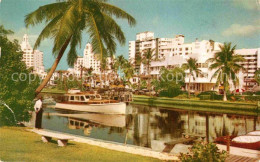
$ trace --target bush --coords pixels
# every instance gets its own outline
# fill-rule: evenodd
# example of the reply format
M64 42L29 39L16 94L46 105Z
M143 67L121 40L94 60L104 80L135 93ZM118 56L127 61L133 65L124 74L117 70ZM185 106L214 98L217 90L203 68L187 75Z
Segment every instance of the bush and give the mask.
M245 100L248 101L260 101L260 96L244 96Z
M256 91L258 92L255 92L255 95L260 95L260 91Z
M211 95L201 95L199 96L200 100L210 100L211 99Z
M195 143L190 150L190 153L185 154L181 153L179 159L183 162L204 162L208 161L215 162L223 162L225 161L227 156L227 152L225 151L220 151L216 145L217 144L211 143L205 143L207 144L201 143Z
M198 95L196 96L198 97L202 100L222 100L223 99L223 95L218 95L216 91L204 91L206 92L202 92ZM208 95L209 96L211 97L209 99ZM205 97L206 95L207 97ZM204 97L201 97L202 96Z
M248 91L247 92L243 92L242 95L247 95L251 96L255 93Z
M178 88L170 88L167 90L163 90L159 92L159 97L175 97L181 94L181 90Z

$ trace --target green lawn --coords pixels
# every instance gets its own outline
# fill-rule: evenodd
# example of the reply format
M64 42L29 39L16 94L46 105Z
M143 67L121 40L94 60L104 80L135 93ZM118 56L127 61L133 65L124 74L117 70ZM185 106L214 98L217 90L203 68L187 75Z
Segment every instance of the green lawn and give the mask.
M9 127L0 127L0 160L5 161L159 161L159 160L131 154L115 151L110 150L86 144L73 142L69 142L67 147L57 147L57 140L49 143L43 143L40 136L34 133L26 131L25 128Z
M53 88L55 89L45 88L42 90L42 93L57 93L62 94L67 92L64 90L60 90Z

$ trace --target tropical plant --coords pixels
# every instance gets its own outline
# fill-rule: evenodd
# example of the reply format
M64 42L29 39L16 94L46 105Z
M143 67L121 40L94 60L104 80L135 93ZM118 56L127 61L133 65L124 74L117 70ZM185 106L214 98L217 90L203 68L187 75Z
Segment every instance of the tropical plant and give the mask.
M184 77L183 79L184 74L185 74L183 69L181 68L176 67L173 69L162 68L160 71L160 76L159 83L157 83L153 86L158 86L154 89L156 89L160 90L159 96L166 97L175 97L181 94L181 88L184 84Z
M215 53L215 54L213 58L208 59L208 62L212 63L209 68L211 70L216 70L212 76L211 81L213 78L217 78L216 82L216 86L223 85L224 89L224 92L223 101L227 101L227 93L229 88L229 82L232 81L235 86L239 83L239 78L237 77L237 73L241 70L243 70L243 66L239 64L239 62L243 62L245 59L240 55L235 55L234 52L235 48L236 50L236 46L231 47L231 43L224 43L224 45L220 45L220 51Z
M19 51L21 51L20 46L17 41L10 41L7 37L7 35L13 33L12 31L6 29L2 26L0 26L0 45L1 49L0 66L0 125L15 125L16 122L29 121L30 117L29 111L33 110L33 104L34 95L33 93L35 89L39 84L40 80L39 77L33 74L30 74L30 72L27 68L25 63L22 61L23 53ZM15 118L10 110L6 106L2 105L5 104L11 108L15 115Z
M147 48L149 49L146 49L144 50L142 55L141 62L146 68L147 74L146 72L148 79L148 86L149 94L150 96L151 86L151 82L150 69L151 63L152 61L157 59L157 54L155 53L155 49Z
M191 148L189 153L185 154L181 153L179 157L182 162L207 162L225 162L227 156L227 152L223 150L224 151L220 151L216 145L217 144L211 143L195 143Z
M134 26L136 22L134 18L126 12L115 6L107 3L103 0L59 0L58 2L42 6L26 16L25 21L26 27L38 24L45 23L47 24L42 31L35 43L34 48L35 50L45 38L54 38L54 42L53 53L56 58L50 71L44 80L35 92L36 95L42 90L49 81L65 51L70 44L70 48L67 57L68 66L72 66L77 58L77 48L81 43L83 30L89 34L94 52L101 55L102 58L111 54L115 53L116 47L116 39L121 44L125 44L125 37L121 28L113 18L127 19L130 26Z
M259 69L255 71L255 73L254 77L256 81L258 84L259 86L260 82L260 70Z
M187 72L189 78L188 89L188 95L190 99L190 89L191 77L192 77L194 81L196 77L195 76L201 73L201 70L198 68L197 63L197 59L193 58L189 58L188 60L187 58L187 63L183 64L182 67L184 70L188 70L188 74Z
M0 35L1 37L5 37L5 39L7 35L13 34L15 33L11 30L5 29L3 25L1 25L0 28Z
M126 79L129 85L131 84L130 81L131 77L132 78L134 74L134 69L133 65L129 62L126 62L123 67L123 70L124 76Z

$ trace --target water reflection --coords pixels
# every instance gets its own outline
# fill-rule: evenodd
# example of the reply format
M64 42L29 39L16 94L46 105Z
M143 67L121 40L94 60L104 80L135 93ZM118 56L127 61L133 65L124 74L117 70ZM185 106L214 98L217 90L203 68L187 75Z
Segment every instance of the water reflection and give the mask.
M224 114L216 114L210 113L189 111L171 110L162 109L162 108L142 106L136 106L129 105L127 108L130 114L126 115L112 115L98 114L84 113L61 111L56 111L52 109L45 109L45 115L50 117L43 118L43 128L69 133L94 138L105 140L131 144L139 146L148 147L158 151L163 148L165 142L175 141L181 138L183 134L193 135L205 137L205 140L212 141L217 137L229 134L232 135L242 135L255 130L260 130L260 126L259 117L255 116L247 116Z

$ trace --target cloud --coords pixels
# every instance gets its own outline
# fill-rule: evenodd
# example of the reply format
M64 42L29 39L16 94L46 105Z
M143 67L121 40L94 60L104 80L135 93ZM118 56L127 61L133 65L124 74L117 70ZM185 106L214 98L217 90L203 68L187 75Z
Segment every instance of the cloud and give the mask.
M233 4L237 7L241 7L245 9L252 10L260 10L260 0L233 0Z
M260 24L256 21L255 23L247 25L236 24L232 24L229 28L225 29L222 33L223 36L252 36L260 33Z

